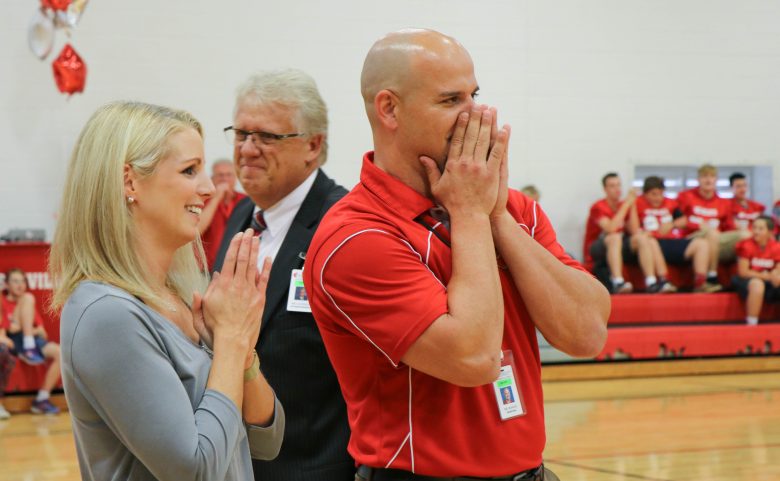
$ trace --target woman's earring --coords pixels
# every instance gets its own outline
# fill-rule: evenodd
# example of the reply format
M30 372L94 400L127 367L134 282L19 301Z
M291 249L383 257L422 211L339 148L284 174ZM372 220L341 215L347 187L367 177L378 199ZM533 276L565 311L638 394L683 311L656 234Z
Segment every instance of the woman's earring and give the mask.
M132 204L135 200L132 196L128 196L127 198L127 202L128 204Z

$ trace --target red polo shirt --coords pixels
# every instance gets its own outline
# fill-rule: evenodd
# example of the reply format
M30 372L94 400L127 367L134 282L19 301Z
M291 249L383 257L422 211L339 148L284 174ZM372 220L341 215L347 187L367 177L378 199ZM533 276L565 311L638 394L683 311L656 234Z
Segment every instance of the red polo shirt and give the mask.
M512 349L517 369L516 378L523 393L527 415L501 422L492 385L470 388L460 387L417 371L400 362L405 353L433 321L448 312L446 287L451 277L451 251L448 245L415 220L435 204L374 165L372 151L364 157L360 183L328 212L317 229L308 252L303 276L313 312L345 397L352 434L347 448L358 464L399 469L432 476L503 476L540 465L545 439L540 364L535 328L507 270L499 270L506 314L502 349ZM508 210L535 240L566 264L584 270L564 252L547 217L533 200L516 191L510 191Z
M730 206L729 230L739 229L746 230L752 228L752 222L758 217L763 214L765 210L765 206L758 202L748 199L744 199L744 205L735 199L731 199Z
M600 220L604 218L608 219L612 219L616 214L622 204L621 200L614 210L605 199L601 199L593 204L590 209L588 218L586 224L586 229L583 247L583 254L584 264L591 270L593 266L593 261L590 254L590 247L593 242L597 240L602 231L599 225ZM625 229L623 223L615 232L621 232Z
M647 199L644 195L637 198L636 202L637 212L642 229L657 238L675 239L683 237L681 230L673 228L667 233L662 236L659 232L662 225L673 221L673 214L678 204L672 199L664 197L660 206L656 207L651 206Z
M717 229L723 231L727 226L730 208L727 200L720 198L715 192L709 200L702 197L698 187L680 192L677 199L680 210L687 219L687 224L684 230L684 234L687 235L699 230L702 224L707 224L713 229Z
M771 271L780 261L780 242L775 241L770 239L768 243L762 248L752 237L741 241L736 244L736 257L748 259L750 269L758 272L767 271Z
M239 201L247 196L236 191L233 201L228 203L220 202L209 227L201 237L209 268L211 270L223 238L227 222L233 210ZM210 198L207 203L211 201Z

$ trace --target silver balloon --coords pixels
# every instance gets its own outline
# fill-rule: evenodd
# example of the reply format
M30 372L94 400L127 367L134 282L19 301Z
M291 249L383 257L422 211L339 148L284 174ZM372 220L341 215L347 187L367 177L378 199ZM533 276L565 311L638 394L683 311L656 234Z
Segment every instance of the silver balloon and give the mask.
M41 10L37 10L31 20L28 29L28 43L31 50L39 59L43 60L48 56L52 49L54 41L54 24L51 18L43 13Z
M58 28L72 28L77 25L86 6L88 0L73 0L65 11L55 11L55 23Z

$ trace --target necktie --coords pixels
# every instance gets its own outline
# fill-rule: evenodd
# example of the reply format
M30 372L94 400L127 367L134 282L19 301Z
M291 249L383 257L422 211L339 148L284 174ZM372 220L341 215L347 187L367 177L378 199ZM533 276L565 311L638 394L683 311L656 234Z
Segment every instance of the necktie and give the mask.
M262 211L259 211L253 216L250 227L254 230L256 234L261 235L263 231L268 227L264 219Z

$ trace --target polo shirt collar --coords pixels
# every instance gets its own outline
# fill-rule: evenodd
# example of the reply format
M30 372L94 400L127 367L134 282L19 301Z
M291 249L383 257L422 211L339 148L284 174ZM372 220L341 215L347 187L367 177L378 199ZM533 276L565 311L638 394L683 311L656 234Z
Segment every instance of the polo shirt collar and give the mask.
M373 161L374 151L369 151L364 155L362 168L359 181L371 192L379 198L401 217L414 219L436 205L432 200L420 194L404 183L376 166Z

